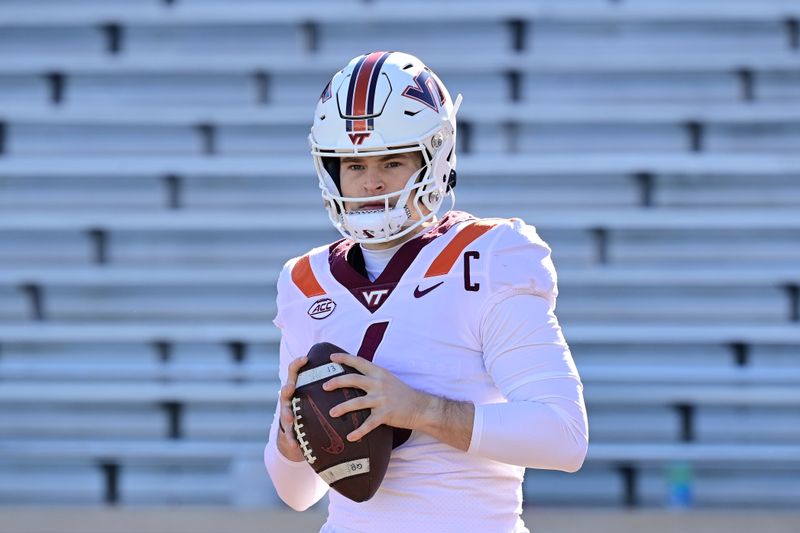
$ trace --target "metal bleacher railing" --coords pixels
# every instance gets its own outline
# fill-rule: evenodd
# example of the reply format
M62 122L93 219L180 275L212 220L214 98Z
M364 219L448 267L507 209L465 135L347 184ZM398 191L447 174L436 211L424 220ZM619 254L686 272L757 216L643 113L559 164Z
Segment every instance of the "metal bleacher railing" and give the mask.
M700 505L797 506L798 463L797 386L800 381L800 181L800 2L671 2L651 0L548 2L438 3L349 0L330 10L327 2L279 3L133 0L35 3L0 0L0 502L128 504L172 502L242 504L242 494L257 494L258 504L274 503L259 461L276 394L278 333L271 325L275 278L283 260L335 237L320 207L305 139L313 103L329 75L351 56L371 48L407 50L424 58L465 101L460 118L459 205L480 215L525 217L552 243L560 277L559 313L586 385L593 439L585 469L573 476L531 471L525 489L531 503L627 505L658 505L666 502L664 474L676 461L693 464Z

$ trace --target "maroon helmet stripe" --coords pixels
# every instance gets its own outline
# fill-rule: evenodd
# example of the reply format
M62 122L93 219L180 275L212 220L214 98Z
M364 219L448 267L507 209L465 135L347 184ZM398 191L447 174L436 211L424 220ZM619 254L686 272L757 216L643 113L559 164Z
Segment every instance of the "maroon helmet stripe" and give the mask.
M348 92L348 110L351 117L365 117L374 104L368 100L374 98L375 92L373 85L377 83L376 70L380 70L386 57L390 54L382 51L371 53L359 62L354 70ZM348 131L366 131L370 128L367 120L362 120L355 119L349 126Z
M368 106L367 99L369 92L369 87L373 72L373 69L385 52L374 52L369 55L361 66L355 86L353 108L353 116L362 116L366 115Z

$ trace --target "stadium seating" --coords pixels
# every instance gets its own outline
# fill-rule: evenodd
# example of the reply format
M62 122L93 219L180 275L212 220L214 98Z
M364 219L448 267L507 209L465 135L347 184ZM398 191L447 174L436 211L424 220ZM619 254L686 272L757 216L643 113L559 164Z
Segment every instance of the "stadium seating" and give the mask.
M260 459L276 398L279 332L272 325L276 277L284 260L337 237L320 206L306 139L313 104L330 75L352 56L373 49L401 49L420 55L465 102L460 113L458 207L485 216L522 216L552 244L560 281L559 316L585 384L592 438L587 464L577 475L530 470L524 487L528 504L660 506L668 504L674 476L691 476L696 505L796 508L800 500L799 397L800 355L800 2L639 0L521 1L434 3L345 0L330 11L328 2L65 0L0 0L0 504L168 504L277 505Z

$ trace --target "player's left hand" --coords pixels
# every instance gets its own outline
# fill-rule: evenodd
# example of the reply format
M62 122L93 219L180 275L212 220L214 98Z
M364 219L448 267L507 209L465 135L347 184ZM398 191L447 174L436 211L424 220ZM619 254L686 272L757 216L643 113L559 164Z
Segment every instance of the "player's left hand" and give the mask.
M363 358L347 354L332 354L331 361L353 367L364 375L348 374L332 378L322 386L326 391L344 387L355 387L363 390L368 394L344 402L331 409L330 415L337 417L352 411L363 409L371 409L371 414L359 428L347 435L348 441L357 441L373 429L383 424L399 428L416 429L420 419L429 407L434 396L412 388L407 385L389 371Z

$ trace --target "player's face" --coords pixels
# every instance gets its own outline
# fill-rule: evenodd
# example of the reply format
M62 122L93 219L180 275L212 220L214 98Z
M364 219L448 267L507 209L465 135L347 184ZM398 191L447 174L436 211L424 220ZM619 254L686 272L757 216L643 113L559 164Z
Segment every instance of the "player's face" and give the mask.
M417 152L380 156L373 156L349 158L343 158L340 163L340 182L342 195L346 197L361 198L382 195L402 190L413 173L420 169L422 165L422 155ZM377 209L384 209L384 202L345 202L346 211L353 211ZM393 207L398 198L391 198L389 207ZM409 203L414 199L409 198Z

